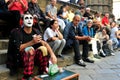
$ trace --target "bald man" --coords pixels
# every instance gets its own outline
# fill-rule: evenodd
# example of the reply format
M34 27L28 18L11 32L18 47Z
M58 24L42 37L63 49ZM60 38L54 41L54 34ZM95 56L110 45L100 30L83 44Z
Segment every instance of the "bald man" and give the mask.
M75 63L81 66L85 67L87 65L83 62L86 61L84 62L94 63L94 61L89 59L88 56L88 51L89 47L88 42L90 41L90 37L86 36L83 36L82 32L81 31L81 27L78 25L80 21L80 16L79 15L75 15L73 19L73 21L66 25L66 26L63 33L64 37L66 40L66 44L65 49L67 49L71 47L73 47L75 55L74 57ZM83 46L83 51L81 52L83 52L81 56L80 52L79 45L80 44L84 45Z

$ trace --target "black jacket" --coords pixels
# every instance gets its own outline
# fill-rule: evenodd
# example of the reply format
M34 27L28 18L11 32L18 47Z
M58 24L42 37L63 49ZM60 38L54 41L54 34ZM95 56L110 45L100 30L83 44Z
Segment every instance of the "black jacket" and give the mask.
M8 4L9 3L5 3L5 0L0 0L0 12L3 12L8 11L8 6L7 8Z
M43 12L40 8L38 4L36 3L29 2L28 5L28 12L33 15L37 15L38 19L45 19L45 16Z
M19 49L21 44L24 43L23 40L23 35L24 37L23 32L23 28L16 28L12 30L9 38L8 50L7 55L7 68L12 69L17 69L19 67L23 67L22 62L23 62L21 56ZM33 27L33 32L36 34L40 34L39 30L38 30L34 28Z

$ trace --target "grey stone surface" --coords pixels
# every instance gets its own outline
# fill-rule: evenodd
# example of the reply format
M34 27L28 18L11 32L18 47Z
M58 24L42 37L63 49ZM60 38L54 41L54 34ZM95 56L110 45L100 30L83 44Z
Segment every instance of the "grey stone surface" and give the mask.
M6 56L7 50L0 50L0 64L5 64L7 55Z
M96 59L95 62L96 63L86 63L87 65L85 68L77 65L75 64L74 64L70 66L65 67L65 69L75 72L80 74L80 75L79 79L82 80L120 80L120 52L118 51L116 51L115 54L115 56L109 56L104 58L98 59L100 60Z
M1 40L0 38L0 49L6 49L8 46L8 39L4 40L5 39Z

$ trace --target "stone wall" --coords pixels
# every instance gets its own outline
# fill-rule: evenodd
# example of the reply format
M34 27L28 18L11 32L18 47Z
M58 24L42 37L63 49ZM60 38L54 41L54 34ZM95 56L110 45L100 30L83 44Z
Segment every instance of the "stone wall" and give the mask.
M90 8L98 11L103 13L107 12L111 13L113 8L113 3L112 5L113 1L114 0L86 0L86 5L90 7Z
M38 3L40 7L43 11L44 13L45 11L46 5L48 5L50 3L49 0L38 0ZM79 8L80 6L75 5L73 4L62 2L58 1L56 7L57 5L57 7L59 11L60 6L64 4L68 4L70 7L70 9L74 9L75 10Z
M113 1L111 0L87 0L84 2L88 4L85 4L91 8L93 13L97 11L102 12L102 13L107 12L111 13L113 8L113 4L112 6ZM81 6L79 6L71 3L67 3L59 1L58 1L56 6L58 7L58 10L60 6L64 4L67 4L71 7L69 8L75 10ZM48 2L51 0L38 0L38 3L43 11L45 12L46 5L50 3Z

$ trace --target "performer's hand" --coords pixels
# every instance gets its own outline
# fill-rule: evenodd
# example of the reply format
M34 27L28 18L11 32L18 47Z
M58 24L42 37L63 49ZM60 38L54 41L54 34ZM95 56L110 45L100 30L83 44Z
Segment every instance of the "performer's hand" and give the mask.
M40 43L42 39L43 38L39 35L35 34L34 36L33 34L33 41L36 45L36 43Z
M51 58L50 59L53 64L56 64L57 63L57 59L55 55L51 55Z

